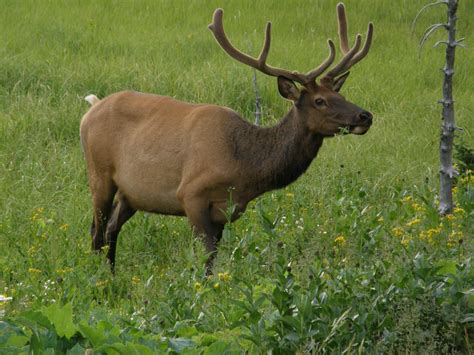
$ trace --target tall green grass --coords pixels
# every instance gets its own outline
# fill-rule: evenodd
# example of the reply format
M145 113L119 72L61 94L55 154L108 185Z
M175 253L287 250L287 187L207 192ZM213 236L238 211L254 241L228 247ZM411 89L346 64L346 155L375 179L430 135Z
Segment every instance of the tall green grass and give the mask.
M446 220L437 216L436 207L440 113L442 49L426 46L421 54L416 45L426 25L445 20L442 6L425 13L412 34L411 22L425 1L346 1L351 33L365 31L368 20L375 23L374 44L368 57L354 68L342 92L350 100L374 113L374 125L364 137L348 136L327 140L308 172L289 188L266 194L253 203L239 221L225 230L213 279L203 279L204 252L200 243L194 240L185 219L139 214L124 227L119 241L117 274L113 278L103 257L90 253L91 204L78 134L79 120L89 107L82 97L92 93L102 97L117 91L129 89L170 95L183 100L227 105L253 121L254 100L252 70L230 59L218 46L207 27L216 6L225 8L225 28L234 45L256 55L263 41L264 23L273 21L273 40L269 63L303 72L316 66L327 56L326 39L336 37L335 1L207 1L1 1L0 20L0 292L14 298L0 307L9 319L20 319L26 310L40 310L51 303L72 304L76 323L83 321L94 326L100 320L152 334L190 338L203 350L222 338L232 349L307 351L366 351L464 351L473 345L472 324L465 313L473 311L473 299L469 294L474 276L467 259L473 253L473 205L472 174L457 180L456 202L460 209ZM456 119L465 142L472 143L474 134L471 63L472 46L457 52L455 81ZM258 74L266 126L276 123L290 105L278 96L275 79ZM278 317L287 312L295 317L293 305L313 295L328 297L324 304L303 314L298 330ZM473 3L460 1L458 33L469 44L473 30ZM81 347L94 346L81 328ZM316 327L323 336L307 334ZM320 329L310 321L321 318ZM439 32L431 43L445 35ZM205 338L216 330L216 337Z

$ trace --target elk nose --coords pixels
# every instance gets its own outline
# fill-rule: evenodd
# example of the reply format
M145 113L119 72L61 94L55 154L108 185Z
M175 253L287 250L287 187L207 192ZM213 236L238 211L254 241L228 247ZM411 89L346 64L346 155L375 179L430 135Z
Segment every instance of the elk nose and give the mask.
M363 111L359 114L359 118L363 123L372 124L372 117L373 117L371 113L367 111Z

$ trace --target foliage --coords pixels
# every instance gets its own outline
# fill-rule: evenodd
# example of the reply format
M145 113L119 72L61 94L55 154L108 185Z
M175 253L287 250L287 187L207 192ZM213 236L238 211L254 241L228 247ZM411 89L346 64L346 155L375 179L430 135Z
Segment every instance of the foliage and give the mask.
M416 41L410 35L410 23L421 4L407 0L401 5L370 0L346 4L352 20L351 30L362 32L369 19L375 22L374 45L368 57L355 68L343 90L348 99L374 112L374 125L364 137L345 136L327 140L307 173L289 188L268 193L250 204L240 221L226 227L213 277L204 277L205 248L193 237L185 219L139 213L123 227L117 251L117 271L113 277L103 255L90 252L90 199L78 134L79 119L88 107L81 97L93 93L101 97L118 90L129 89L167 94L184 100L225 104L253 120L254 102L251 71L234 63L220 51L206 28L214 8L223 4L182 1L104 2L26 2L4 1L0 25L0 237L0 353L30 352L43 353L83 353L86 348L98 353L220 353L302 352L459 353L473 351L473 270L474 182L472 170L462 169L454 190L455 208L452 214L440 218L434 204L437 194L437 156L438 122L431 119L437 113L438 73L427 68L440 67L441 56L417 56ZM320 62L327 53L325 38L336 34L336 21L328 22L337 2L278 2L248 2L226 2L226 28L238 48L260 47L262 33L253 31L271 18L274 24L274 44L269 63L304 70ZM470 62L461 54L457 59L457 119L467 143L472 137L474 108L471 101L474 78L468 75ZM258 76L265 125L273 124L289 107L278 97L274 79ZM460 2L459 14L474 13L473 3ZM472 21L459 21L461 33L472 33ZM433 22L427 12L419 21Z
M455 151L454 152L454 156L458 163L458 165L462 174L466 174L468 170L474 171L474 149L469 147L466 143L461 136L454 144Z

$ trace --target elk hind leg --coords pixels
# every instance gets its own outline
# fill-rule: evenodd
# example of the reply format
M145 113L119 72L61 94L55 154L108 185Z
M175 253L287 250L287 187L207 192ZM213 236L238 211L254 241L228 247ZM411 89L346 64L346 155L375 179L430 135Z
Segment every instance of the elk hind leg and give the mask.
M94 179L91 183L91 188L93 204L93 213L94 215L93 224L91 228L92 238L92 249L97 251L102 249L106 244L105 233L113 202L115 193L117 189L114 183L110 180L103 179L101 180Z
M116 195L116 199L108 223L106 231L106 240L109 246L108 250L107 257L110 263L112 270L114 270L115 263L116 247L119 233L123 225L135 214L136 210L132 208L127 200L123 194L119 190Z

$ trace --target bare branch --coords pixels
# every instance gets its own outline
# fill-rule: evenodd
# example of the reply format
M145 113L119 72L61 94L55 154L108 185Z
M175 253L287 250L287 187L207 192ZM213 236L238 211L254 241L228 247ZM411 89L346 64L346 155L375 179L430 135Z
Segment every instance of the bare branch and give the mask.
M436 42L433 46L435 48L439 46L441 44L449 45L448 44L448 42L446 41L440 41Z
M421 52L422 49L424 44L431 34L433 34L437 29L442 27L446 29L447 29L447 25L446 24L438 23L439 24L434 24L428 27L425 31L420 41L419 46Z
M413 21L411 31L414 32L414 29L416 25L416 23L419 17L427 8L441 4L448 4L448 0L439 0L439 1L432 3L430 3L422 7L415 17L415 18Z

